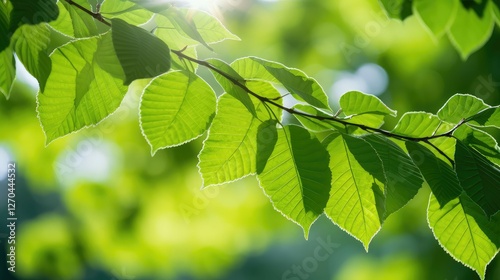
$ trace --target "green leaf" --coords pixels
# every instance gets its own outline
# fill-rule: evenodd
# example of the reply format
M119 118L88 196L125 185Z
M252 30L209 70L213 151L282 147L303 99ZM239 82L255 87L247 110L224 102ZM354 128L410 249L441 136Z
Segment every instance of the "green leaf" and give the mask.
M51 61L46 51L50 42L50 30L47 24L43 23L38 25L23 25L18 29L12 38L12 45L19 59L30 73L39 81L41 91L45 89L46 82L51 71L52 67Z
M423 183L423 179L419 170L410 157L397 145L386 137L375 134L369 134L361 138L366 141L374 148L381 160L387 180L385 192L386 197L385 206L385 218L397 211L404 206L417 194Z
M11 48L7 48L0 52L0 65L3 65L0 68L0 91L8 100L12 87L16 74L15 61L13 52Z
M449 36L452 43L460 53L463 60L467 59L469 55L479 49L487 42L491 35L494 25L493 13L489 10L492 8L486 8L480 16L473 8L466 9L463 5L458 5L458 7L455 19L449 30ZM471 2L468 4L475 6L480 4Z
M491 1L490 2L491 6L497 25L499 25L500 27L500 2L497 0L493 0Z
M418 138L427 137L443 134L448 132L454 127L451 124L443 122L435 115L423 112L406 112L401 118L396 126L393 130L392 133ZM453 158L454 152L455 139L450 137L439 137L428 141L445 153L448 157ZM432 152L442 159L446 159L434 149Z
M333 121L325 120L318 120L313 118L309 118L298 114L294 114L294 117L306 128L314 132L322 132L334 130L342 130L346 128L341 124ZM323 112L312 106L304 104L296 104L293 108L298 111L300 111L314 116L327 117L332 117L332 116Z
M185 14L187 13L173 7L162 12L161 11L161 15L165 16L170 19L170 20L177 30L181 30L188 36L194 40L200 43L208 49L213 51L214 50L210 47L202 36L195 22L190 18Z
M144 24L150 20L153 16L153 12L143 8L131 1L117 0L113 1L107 0L101 5L100 12L103 16L109 19L115 18L119 18L125 21L130 24L135 25L139 25Z
M442 120L450 123L457 124L466 119L489 107L480 99L474 96L466 94L456 94L451 97L437 113L438 117Z
M69 28L68 24L72 26L73 34L67 34L79 38L84 38L92 36L98 35L99 33L96 23L93 17L89 15L80 9L72 5L65 1L62 2L69 16L65 15L64 17L65 21L63 22L55 22L54 28L62 24L65 31ZM91 8L90 4L85 0L72 0L81 6L90 10Z
M455 18L455 15L460 4L459 0L442 0L438 1L432 0L415 0L413 4L413 12L422 23L435 38L441 37L449 29Z
M245 86L246 82L244 78L239 75L233 68L223 61L218 59L209 59L206 61L229 76L232 79L230 80L214 69L210 69L217 81L222 87L225 91L237 99L246 106L248 110L254 115L256 115L255 107L254 104L250 98L250 94L241 87L235 84L235 81L241 85Z
M215 94L211 87L203 80L193 73L176 71L163 74L153 79L145 89L142 95L140 109L140 123L143 133L151 147L151 151L153 155L160 149L180 145L195 139L202 135L208 128L215 113L216 103L216 99Z
M246 57L235 60L231 63L231 67L243 77L248 80L260 80L269 82L274 83L280 83L280 81L276 78L269 72L268 72L264 66L253 59L253 57Z
M327 205L324 212L333 222L363 243L364 247L367 251L371 240L380 229L383 222L384 212L384 185L386 181L380 158L370 144L362 139L348 135L335 133L328 137L323 142L330 156L329 166L332 174L332 187Z
M428 221L434 235L445 251L450 254L453 258L476 271L482 279L485 279L485 273L487 265L491 262L497 253L500 247L500 219L497 217L490 221L485 217L480 207L475 204L467 195L463 194L458 194L447 203L443 205L431 194L429 202L428 213Z
M343 113L347 116L346 120L351 123L357 124L361 124L372 127L381 127L384 122L384 118L386 115L395 116L397 115L397 111L391 109L375 96L362 93L358 91L350 91L342 95L339 101L339 103Z
M412 14L412 1L410 0L379 0L380 3L390 18L400 19L402 20L408 17Z
M500 106L496 106L484 110L468 118L469 119L465 120L473 125L476 125L482 127L492 127L499 128L500 130Z
M173 2L168 0L164 1L152 0L131 0L131 2L135 3L140 6L150 11L155 13L159 13L172 7L172 4L168 3L170 2L174 3Z
M10 6L10 2L5 3L2 1L0 1L0 53L4 50L9 47L10 41L11 33L9 30L9 22Z
M393 128L392 133L414 137L425 137L433 135L439 127L442 122L438 117L430 113L420 112L406 112L401 118L394 129Z
M373 114L384 115L397 116L397 111L391 109L375 96L366 94L358 91L349 91L342 95L339 101L340 106L344 114L348 116L366 114Z
M112 46L111 34L108 33L104 35L74 41L55 50L51 55L52 69L43 92L39 92L37 96L38 106L37 105L38 116L46 136L47 144L55 139L85 127L95 125L115 111L120 104L127 90L123 83L124 75Z
M251 98L256 110L256 115L251 114L243 104L234 97L228 94L224 94L218 99L217 112L211 126L206 140L200 153L198 166L204 182L204 186L218 185L237 180L251 174L261 172L272 150L277 139L276 123L275 116L281 117L281 109L272 106L273 115L265 108L263 103L255 98ZM247 84L252 90L256 90L264 96L270 98L275 98L280 96L279 92L269 83L257 81L252 81Z
M56 0L16 0L11 2L13 8L10 14L10 32L14 33L21 25L26 24L35 25L44 22L49 22L55 20L59 14L59 10L56 3Z
M500 211L500 167L496 166L490 162L480 154L460 141L458 141L456 146L455 161L455 168L461 185L469 197L482 208L488 217L490 217Z
M458 139L459 139L465 144L473 148L479 152L489 160L494 163L500 166L500 148L497 142L492 136L485 132L475 128L468 125L462 125L452 134Z
M49 23L50 26L55 30L60 33L64 34L64 35L72 38L76 37L71 16L67 8L63 2L65 1L58 1L57 4L59 11L59 15L57 19Z
M450 165L449 165L434 154L427 148L420 144L410 141L406 141L406 146L409 154L415 164L419 168L421 173L430 187L440 206L443 207L452 200L459 196L462 191L457 175Z
M292 220L303 228L306 239L311 225L323 211L328 200L331 181L331 175L328 165L328 154L319 141L303 128L292 125L278 130L278 137L273 151L261 173L257 176L261 186L266 194L271 200L274 207L286 217Z
M253 80L264 80L269 82L282 84L292 95L297 100L306 102L313 106L331 111L326 94L320 85L313 78L309 77L303 72L297 69L287 67L282 64L255 57L247 57L235 61L232 65L234 68L243 78Z
M129 24L122 20L117 18L111 20L112 24L112 33L113 45L121 65L125 73L126 77L125 84L128 85L133 81L137 79L148 78L154 77L166 72L170 69L171 63L170 51L167 45L162 41L142 28Z
M233 34L215 17L202 11L184 9L179 11L184 17L188 17L196 27L197 31L205 43L211 44L220 42L226 40L241 40L237 36ZM159 15L155 19L157 26L157 30L165 37L174 38L181 41L178 47L180 49L186 46L200 45L200 41L191 36L182 29L177 28L176 20L168 16L163 16L164 13Z

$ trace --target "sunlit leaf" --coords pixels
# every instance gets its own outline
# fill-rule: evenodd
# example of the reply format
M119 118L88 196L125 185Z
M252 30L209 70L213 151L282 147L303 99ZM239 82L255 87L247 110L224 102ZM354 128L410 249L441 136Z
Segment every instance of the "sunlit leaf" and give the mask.
M215 94L211 87L203 80L193 73L176 71L163 74L153 79L145 89L141 98L140 113L140 122L142 131L151 147L152 154L162 148L177 146L197 138L203 134L208 128L215 112L216 104L216 99Z
M180 10L176 8L172 7L172 8L162 11L161 15L165 16L170 19L170 20L177 30L181 30L189 37L198 42L210 50L213 50L207 43L203 37L197 26L196 22L191 18L187 16L186 12Z
M319 141L303 128L292 125L278 130L278 137L274 149L261 173L257 174L260 184L276 209L303 228L305 237L307 238L310 227L323 211L328 199L331 182L331 175L328 166L328 154Z
M447 122L457 124L462 121L468 118L489 107L480 99L474 96L466 94L456 94L452 96L438 112L437 114L440 119Z
M203 41L209 44L217 43L226 40L239 40L239 38L228 30L217 18L205 12L196 10L189 10L180 10L179 12L186 15L189 19L195 25L198 32ZM168 16L164 16L165 13L161 13L154 19L157 24L156 32L158 32L158 36L164 38L171 38L171 41L180 41L175 46L179 49L188 46L199 45L200 41L192 37L181 28L177 28L178 26L176 20Z
M113 18L119 18L125 21L130 24L136 25L140 25L145 23L149 21L153 15L153 12L143 8L131 1L123 1L125 0L117 1L110 1L108 0L101 4L100 12L103 16L110 19Z
M366 251L372 239L380 229L383 222L384 212L384 192L386 179L379 156L369 143L362 139L342 134L335 133L324 140L324 144L330 155L329 167L332 173L332 186L328 203L325 208L326 215L336 224L360 241L361 241Z
M471 123L472 125L476 125L482 127L495 127L500 129L500 106L494 106L496 107L489 108L482 111L468 118L467 121Z
M483 131L468 125L462 125L452 134L459 139L465 144L473 148L479 152L489 160L494 163L500 166L500 148L496 140L489 134Z
M287 90L291 93L293 97L300 101L306 102L315 107L330 110L327 96L322 87L313 78L309 77L302 71L294 68L287 67L282 64L255 57L247 57L235 61L232 65L236 71L245 79L260 80L276 83L280 83Z
M320 120L303 116L299 114L294 114L295 118L305 127L309 130L316 132L321 132L333 130L338 129L345 129L344 125L337 122L326 120ZM296 104L293 108L296 110L306 113L310 115L324 117L333 117L325 113L312 106L304 104Z
M239 75L232 67L223 61L218 59L210 59L206 61L229 76L230 80L229 78L224 76L220 72L210 69L218 82L224 90L245 105L245 106L254 116L256 113L254 104L250 98L250 94L241 87L235 83L245 86L246 82L244 78Z
M373 134L361 137L366 141L374 148L381 160L387 180L385 192L386 199L385 204L385 218L400 209L405 205L415 196L422 185L423 179L419 170L410 157L397 145L386 137L380 135Z
M216 185L236 180L248 175L254 174L262 169L274 147L277 137L275 116L281 117L281 110L275 107L266 110L263 103L256 99L252 98L256 111L256 115L251 114L241 102L229 94L223 94L219 99L217 112L199 156L199 169L204 181L204 186ZM280 96L278 91L268 83L257 81L249 81L248 86L253 90L259 91L264 97L273 98ZM269 110L274 110L272 115Z
M489 218L500 210L500 167L496 166L489 161L475 150L458 141L456 146L455 161L456 163L455 168L461 185L469 197L482 208Z
M150 33L143 29L127 23L120 19L116 18L111 20L112 24L112 33L113 45L121 65L125 73L126 77L125 84L128 85L133 81L137 79L148 78L154 77L166 72L170 69L171 65L170 49L165 43Z
M399 135L403 135L416 138L429 137L434 135L438 135L449 132L452 129L453 125L442 121L435 115L423 112L406 112L401 118L392 132ZM450 158L452 158L454 154L454 149L455 139L451 137L441 137L430 140L429 141L443 152ZM432 152L439 157L444 159L444 157L437 152L434 148Z
M124 75L112 45L111 33L103 35L75 41L59 48L51 54L52 69L43 92L39 92L37 96L38 104L37 110L40 121L46 136L46 142L49 143L55 139L88 126L95 125L115 111L120 104L127 89L123 84Z
M343 113L348 116L354 115L367 114L374 114L395 116L397 115L397 111L391 109L380 100L376 96L367 94L357 91L349 91L342 95L339 101L339 103Z
M445 204L440 203L435 195L431 194L428 209L428 221L434 235L442 247L446 251L454 258L460 262L476 271L482 279L485 279L485 273L487 265L491 262L497 253L500 247L500 220L498 216L489 221L485 216L480 207L473 202L465 193L458 193Z
M69 16L64 16L65 22L56 22L53 26L57 29L57 27L63 25L62 29L68 32L69 25L72 25L73 34L67 34L78 38L83 38L99 34L99 30L93 17L90 16L86 13L80 9L72 5L65 1L59 1L62 2ZM85 0L72 0L81 6L90 10L90 4Z
M339 101L339 103L343 113L347 116L346 120L351 123L357 124L361 124L372 127L378 128L384 124L384 116L396 116L397 112L391 109L375 96L362 93L358 91L349 91L342 95Z

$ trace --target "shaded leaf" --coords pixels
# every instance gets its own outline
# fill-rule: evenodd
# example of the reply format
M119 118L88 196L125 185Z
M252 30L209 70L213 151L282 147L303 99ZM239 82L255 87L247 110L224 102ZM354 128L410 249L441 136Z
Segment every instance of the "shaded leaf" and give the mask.
M154 77L166 72L170 69L171 63L170 50L165 43L150 33L143 29L127 23L125 21L116 18L111 20L112 24L112 31L113 45L121 65L125 73L126 77L125 84L128 85L133 81L137 79L148 78Z
M328 199L328 194L330 190L331 176L328 166L328 154L319 141L303 128L293 125L278 129L278 138L273 151L261 173L257 176L261 186L277 210L303 228L305 237L307 238L310 227L323 211Z
M408 17L412 14L412 0L379 0L379 1L390 18L400 19L402 20Z
M458 5L458 7L455 19L449 30L449 37L452 43L459 52L460 52L462 59L467 59L469 55L479 49L487 42L491 35L494 25L493 15L489 8L480 15L473 9L468 9L464 7L462 1L462 5ZM472 5L482 5L470 1L468 2ZM481 1L485 3L487 1Z
M142 131L151 147L152 154L155 154L157 150L168 147L177 146L195 139L203 134L208 128L215 112L216 104L216 99L215 94L211 87L203 80L193 73L176 71L163 74L153 79L145 89L142 95L140 105L140 123Z
M455 18L458 7L460 4L459 0L442 0L438 1L432 0L415 0L413 4L413 9L414 13L417 17L434 37L438 38L442 36L449 29Z
M413 162L411 158L397 145L386 137L375 134L371 134L361 138L366 141L374 148L381 160L387 180L385 192L386 199L385 204L385 217L387 217L401 208L405 205L417 194L423 183L423 179L418 168Z
M0 52L0 63L3 67L0 67L0 92L8 99L10 96L11 89L16 75L15 61L13 52L11 48L7 48Z
M0 1L0 53L8 47L9 47L10 42L10 38L12 34L9 30L10 25L9 25L10 3L10 2L5 3L2 1Z
M490 162L480 154L460 141L458 141L456 146L455 159L456 164L455 168L461 185L469 197L482 208L489 218L500 210L500 167L496 166Z
M462 191L462 187L461 187L456 174L452 167L432 153L429 149L420 144L410 141L406 141L406 146L409 154L415 164L419 169L431 189L439 204L443 207L452 200L458 197Z
M52 68L51 61L46 51L50 42L50 31L48 27L45 23L37 25L25 25L20 27L16 32L12 38L12 45L19 59L30 73L38 80L41 91L43 91L47 80Z
M13 33L22 25L25 24L35 25L44 22L49 22L55 20L59 14L59 10L56 3L56 0L16 0L14 1L10 1L12 5L12 10L10 14L10 32Z

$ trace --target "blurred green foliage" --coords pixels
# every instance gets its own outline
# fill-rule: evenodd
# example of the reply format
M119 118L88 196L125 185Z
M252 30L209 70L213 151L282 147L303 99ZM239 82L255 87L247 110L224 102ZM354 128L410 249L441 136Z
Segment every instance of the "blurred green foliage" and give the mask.
M410 204L387 220L366 254L359 243L322 217L312 231L308 241L304 241L301 230L275 211L252 177L224 186L200 190L201 180L195 163L203 140L197 140L184 146L159 151L153 158L139 129L137 112L139 91L148 81L134 82L119 111L98 126L60 139L45 147L43 134L36 116L34 89L26 85L20 75L9 101L0 98L0 147L18 164L17 201L19 224L17 235L18 271L13 275L7 273L4 260L6 247L2 238L0 279L282 279L284 273L294 265L301 266L319 245L318 238L334 240L340 246L303 279L474 279L475 274L455 261L441 249L428 228L425 213L429 190L425 187ZM224 23L243 40L214 46L215 53L200 49L200 57L219 57L229 62L238 57L254 55L274 60L301 69L318 80L330 94L333 106L339 100L333 89L347 74L354 75L359 68L368 63L378 64L388 75L388 86L379 97L401 114L410 110L436 111L453 93L470 93L493 105L500 105L500 37L497 27L487 45L464 61L445 39L435 42L413 16L401 21L386 18L377 1L362 0L344 1L298 0L260 1L225 1L237 5L222 13ZM498 256L488 268L487 279L500 279L500 261ZM388 119L386 126L392 128L396 119Z

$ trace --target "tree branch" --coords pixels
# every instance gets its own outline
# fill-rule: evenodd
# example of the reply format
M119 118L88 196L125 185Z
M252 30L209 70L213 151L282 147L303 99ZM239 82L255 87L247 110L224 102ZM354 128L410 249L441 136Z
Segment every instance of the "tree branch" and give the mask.
M402 140L417 141L426 141L442 137L452 137L452 133L461 125L465 123L465 120L463 120L449 131L442 134L423 137L414 137L396 134L389 131L360 124L351 123L345 120L332 116L319 116L306 113L290 108L281 105L268 98L259 95L251 90L245 85L230 75L212 65L206 61L197 59L184 54L183 51L170 50L182 59L186 59L197 64L210 69L221 75L235 85L239 87L251 95L263 102L265 102L277 107L291 114L298 115L305 117L322 121L327 120L336 122L345 125L349 125L357 127L369 132L376 132L384 135L390 137Z
M391 132L383 129L370 127L362 124L351 123L345 120L338 118L337 115L333 116L317 116L292 109L275 102L275 99L270 99L262 96L248 88L248 87L227 73L219 69L208 62L191 57L183 53L184 49L178 50L170 50L181 59L185 59L212 70L221 75L233 84L239 87L249 94L261 101L279 108L293 115L299 115L308 118L323 121L333 121L348 126L348 125L357 127L368 132L375 132L385 136L401 140L413 141L418 142L422 141L428 144L449 160L452 165L454 165L454 161L435 145L430 142L430 140L442 137L453 137L453 132L459 127L468 121L463 120L449 131L442 134L423 137L414 137L397 134ZM65 0L68 4L72 5L90 15L95 19L108 26L112 24L105 20L99 12L93 12L86 8L71 0Z
M93 17L95 19L108 26L111 26L111 23L110 23L104 19L100 13L98 11L97 13L93 12L77 3L72 0L66 0L64 1L71 5L72 5L86 13Z

